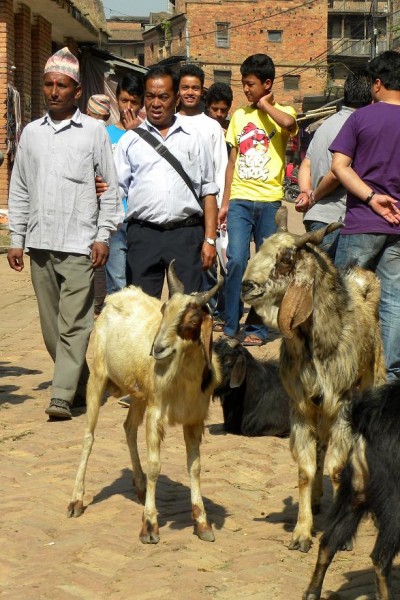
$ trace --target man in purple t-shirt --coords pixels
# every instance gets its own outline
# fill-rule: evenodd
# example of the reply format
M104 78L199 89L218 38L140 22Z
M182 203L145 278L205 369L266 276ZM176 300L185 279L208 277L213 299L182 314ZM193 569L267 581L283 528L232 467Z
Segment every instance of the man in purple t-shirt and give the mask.
M347 202L346 215L337 250L335 265L342 267L353 263L375 271L381 282L380 316L382 325L382 335L388 378L394 380L400 377L400 151L400 53L388 50L372 60L369 66L372 84L371 91L374 104L357 110L348 119L329 148L333 154L332 171L347 190Z

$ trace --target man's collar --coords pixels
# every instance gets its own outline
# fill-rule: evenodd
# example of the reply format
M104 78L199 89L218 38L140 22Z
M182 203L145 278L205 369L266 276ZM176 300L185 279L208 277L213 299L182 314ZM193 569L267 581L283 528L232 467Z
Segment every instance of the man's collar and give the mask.
M82 114L78 107L76 107L76 109L70 120L75 124L79 126L83 125L82 124ZM51 118L48 111L42 118L40 123L41 125L49 122L49 118L50 120Z
M185 133L190 134L190 129L186 125L185 120L181 118L179 114L174 114L174 120L168 131L168 135L178 129L181 129ZM149 131L154 131L160 134L158 128L151 124L147 117L144 122Z

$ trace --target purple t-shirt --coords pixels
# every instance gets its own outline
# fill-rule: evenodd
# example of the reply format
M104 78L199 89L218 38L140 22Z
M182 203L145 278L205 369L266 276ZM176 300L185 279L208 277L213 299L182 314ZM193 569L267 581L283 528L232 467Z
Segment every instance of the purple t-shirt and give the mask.
M359 177L377 193L387 194L398 200L397 205L400 209L400 105L389 104L384 102L379 102L357 110L350 116L329 148L330 152L339 152L352 158L352 167ZM375 233L392 234L400 234L400 225L392 225L376 213L364 202L348 192L345 221L341 234Z

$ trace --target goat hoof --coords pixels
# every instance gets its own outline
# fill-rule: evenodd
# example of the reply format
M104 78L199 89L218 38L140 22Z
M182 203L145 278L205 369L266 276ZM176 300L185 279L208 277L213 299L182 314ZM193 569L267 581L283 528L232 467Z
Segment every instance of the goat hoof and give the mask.
M353 549L353 540L348 540L348 541L344 543L340 549L343 551L352 551Z
M306 553L310 550L312 543L313 542L309 539L305 539L301 540L297 539L298 540L292 540L288 547L290 551L291 550L298 550L301 552Z
M158 525L156 524L152 524L149 520L145 519L139 536L140 540L143 544L157 544L160 539Z
M196 534L202 541L213 542L215 541L215 537L212 528L209 524L197 524L195 527L195 532Z
M72 501L68 506L67 512L67 516L68 518L81 516L83 514L84 510L83 502L81 501Z
M302 600L320 600L320 593L311 591L306 591L303 595Z

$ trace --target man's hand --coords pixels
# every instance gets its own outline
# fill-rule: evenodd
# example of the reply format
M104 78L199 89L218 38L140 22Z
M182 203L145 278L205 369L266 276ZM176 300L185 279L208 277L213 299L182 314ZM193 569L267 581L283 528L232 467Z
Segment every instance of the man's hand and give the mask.
M7 258L11 269L21 272L24 268L23 249L21 248L10 248L8 251Z
M212 267L215 262L216 258L216 247L206 242L204 242L202 247L201 256L203 268L204 272L205 271Z
M295 211L305 213L314 205L312 192L311 190L301 191L295 201Z
M99 197L108 189L108 185L105 181L104 183L102 177L98 176L95 177L96 196Z
M387 195L381 194L375 194L372 198L369 203L370 208L379 215L383 218L390 223L395 224L400 224L400 211L396 205L397 202L398 201Z
M140 120L132 109L125 109L123 113L122 120L123 125L126 130L130 130L134 129L139 125L141 121Z
M109 253L109 249L108 245L102 242L93 242L91 257L93 268L97 268L105 265L107 261Z
M228 206L221 206L218 213L218 228L224 230L228 229L227 228L226 224L228 211Z

